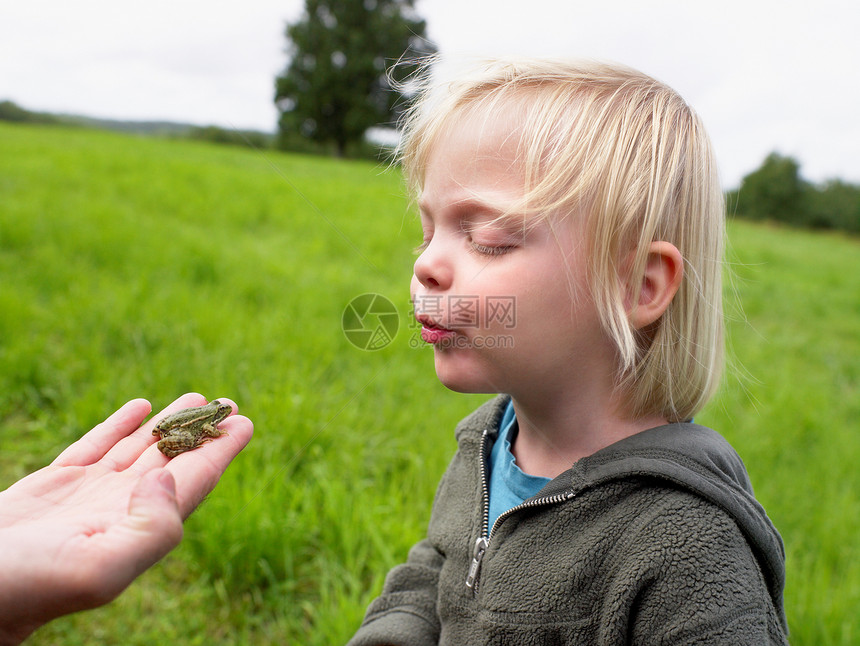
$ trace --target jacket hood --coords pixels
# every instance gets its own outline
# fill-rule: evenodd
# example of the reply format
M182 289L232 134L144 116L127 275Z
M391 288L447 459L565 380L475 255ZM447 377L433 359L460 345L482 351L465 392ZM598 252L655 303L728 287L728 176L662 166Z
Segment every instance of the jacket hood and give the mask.
M611 445L579 461L570 469L553 480L540 492L540 496L572 491L579 492L614 480L635 477L654 478L692 493L719 507L733 518L748 542L765 578L769 591L784 627L788 627L783 604L783 592L785 581L785 555L782 539L760 503L756 500L748 474L740 457L727 441L715 430L692 423L674 423L646 430ZM476 411L470 420L482 429L496 430L509 398L501 395Z

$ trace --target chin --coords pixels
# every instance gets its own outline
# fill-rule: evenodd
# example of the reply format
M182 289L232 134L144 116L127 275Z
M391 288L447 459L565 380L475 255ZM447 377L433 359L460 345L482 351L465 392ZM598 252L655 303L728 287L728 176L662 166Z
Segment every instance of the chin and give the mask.
M458 362L450 361L450 357L441 357L436 355L435 365L437 377L444 386L452 391L467 394L493 394L503 391L487 375L485 371L477 369L474 365L463 365Z

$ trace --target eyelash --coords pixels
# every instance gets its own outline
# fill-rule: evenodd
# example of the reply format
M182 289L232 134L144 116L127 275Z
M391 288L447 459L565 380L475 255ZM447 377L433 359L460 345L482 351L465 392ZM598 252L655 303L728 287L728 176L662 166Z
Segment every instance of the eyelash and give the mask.
M501 255L507 253L515 247L513 245L493 246L489 246L470 241L469 245L472 252L480 255L491 256ZM417 255L419 255L429 246L430 240L425 240L415 247L412 251Z
M511 246L488 246L470 241L470 249L475 253L486 256L496 256L506 254L515 247Z
M470 232L464 229L463 233L467 236L470 252L483 256L496 256L503 255L514 249L517 245L485 245L475 242L472 238ZM429 245L432 239L432 233L428 236L425 232L425 239L412 250L415 255L419 255L425 251Z

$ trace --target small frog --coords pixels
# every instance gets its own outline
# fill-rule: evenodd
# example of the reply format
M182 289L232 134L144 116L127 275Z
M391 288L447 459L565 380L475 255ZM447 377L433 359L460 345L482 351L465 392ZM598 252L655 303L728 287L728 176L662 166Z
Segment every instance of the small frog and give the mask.
M232 413L232 407L228 404L215 400L206 405L184 409L166 417L157 423L152 433L161 438L157 445L159 450L166 456L171 458L184 452L195 449L204 443L225 433L217 428L218 424Z

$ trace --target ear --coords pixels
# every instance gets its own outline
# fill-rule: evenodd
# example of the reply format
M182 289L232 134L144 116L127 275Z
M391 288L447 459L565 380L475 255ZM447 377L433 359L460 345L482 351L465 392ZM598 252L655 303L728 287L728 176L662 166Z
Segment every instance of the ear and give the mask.
M658 320L668 307L680 286L684 271L682 255L673 244L663 241L657 241L650 244L643 275L637 302L628 304L628 315L631 323L635 329L642 329ZM628 288L628 299L632 300L636 292L632 284Z

